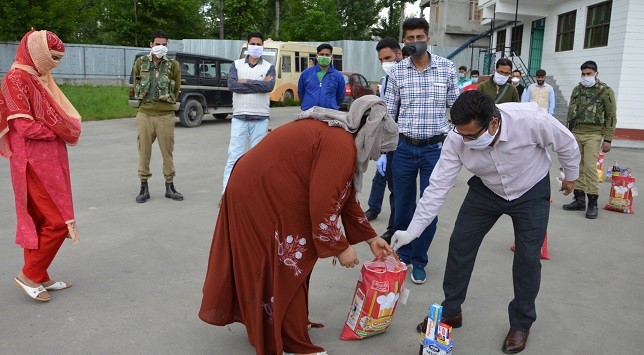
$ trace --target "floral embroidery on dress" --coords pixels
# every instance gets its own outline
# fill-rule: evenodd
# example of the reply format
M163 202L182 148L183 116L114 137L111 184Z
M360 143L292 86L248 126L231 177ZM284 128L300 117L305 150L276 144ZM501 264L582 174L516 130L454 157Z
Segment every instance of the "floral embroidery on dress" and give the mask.
M324 218L323 222L318 225L319 234L314 233L312 238L334 245L340 241L343 235L340 224L340 211L342 207L341 201L344 201L352 184L349 180L339 194L338 199L335 205L335 212L328 217Z
M306 239L298 236L288 235L283 242L280 242L279 233L275 230L275 239L277 243L277 252L280 263L294 270L294 275L297 276L301 275L302 271L297 264L299 260L303 257L303 253L307 250L305 246L307 242Z
M274 297L271 297L269 302L264 303L263 301L261 305L261 306L266 314L267 314L267 321L269 324L273 324L273 313Z

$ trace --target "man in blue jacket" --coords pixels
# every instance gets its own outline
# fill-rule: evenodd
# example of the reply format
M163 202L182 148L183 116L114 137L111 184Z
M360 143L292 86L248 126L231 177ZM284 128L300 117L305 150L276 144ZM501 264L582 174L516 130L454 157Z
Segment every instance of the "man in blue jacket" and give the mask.
M332 53L333 47L327 43L323 43L317 47L317 60L318 64L303 71L298 82L298 94L301 101L301 110L306 110L314 106L318 106L338 110L344 99L345 93L345 83L343 75L332 66Z

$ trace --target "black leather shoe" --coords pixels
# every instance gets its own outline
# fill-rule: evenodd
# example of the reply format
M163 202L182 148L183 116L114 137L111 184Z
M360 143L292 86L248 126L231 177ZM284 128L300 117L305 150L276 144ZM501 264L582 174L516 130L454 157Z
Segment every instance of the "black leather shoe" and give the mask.
M450 326L454 329L459 328L462 326L462 313L457 314L451 317L443 317L440 322ZM420 332L424 333L426 329L428 317L425 317L424 321L417 325L417 331Z
M525 332L511 328L506 336L502 347L502 351L507 354L513 354L518 353L524 350L526 345L529 334L529 331Z
M368 221L371 221L377 219L379 213L377 213L373 210L372 209L368 209L365 213L366 216Z
M166 198L170 198L176 201L181 201L184 199L181 193L177 192L173 184L174 183L166 183L166 191L165 196Z
M136 198L136 202L139 203L143 203L147 201L150 197L148 186L148 182L141 182L141 189L139 194Z

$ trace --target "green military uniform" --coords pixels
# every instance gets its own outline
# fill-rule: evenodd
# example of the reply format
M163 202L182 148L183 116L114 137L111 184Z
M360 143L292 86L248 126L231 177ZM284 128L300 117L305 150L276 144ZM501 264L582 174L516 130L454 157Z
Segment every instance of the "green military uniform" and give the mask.
M172 183L175 175L173 159L175 112L175 103L180 91L181 79L180 63L165 56L157 64L153 61L151 53L136 60L133 71L134 79L135 96L139 101L139 110L136 117L137 125L139 160L138 174L141 182L146 182L152 175L149 168L152 144L157 139L163 159L163 171L166 183Z
M599 191L599 183L596 165L602 140L609 143L612 141L616 125L616 104L615 95L612 89L596 78L596 84L591 87L586 87L579 84L573 90L568 108L567 125L571 130L578 142L582 157L580 165L580 176L576 183L575 188L590 195L597 195Z
M486 94L494 99L496 104L511 102L521 102L517 89L512 85L507 83L503 86L499 86L494 82L493 77L478 85L477 90L482 92Z

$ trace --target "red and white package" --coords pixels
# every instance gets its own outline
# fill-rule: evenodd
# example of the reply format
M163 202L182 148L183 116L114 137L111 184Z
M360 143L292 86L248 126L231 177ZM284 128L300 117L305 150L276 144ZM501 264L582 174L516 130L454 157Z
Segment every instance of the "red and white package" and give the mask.
M344 340L358 340L385 332L390 324L402 291L402 287L406 277L407 266L391 256L384 261L368 261L363 264L349 313L340 338Z
M603 208L607 210L620 212L630 214L634 214L633 203L633 197L637 195L637 189L635 185L636 178L629 176L620 176L612 176L612 181L609 201Z

